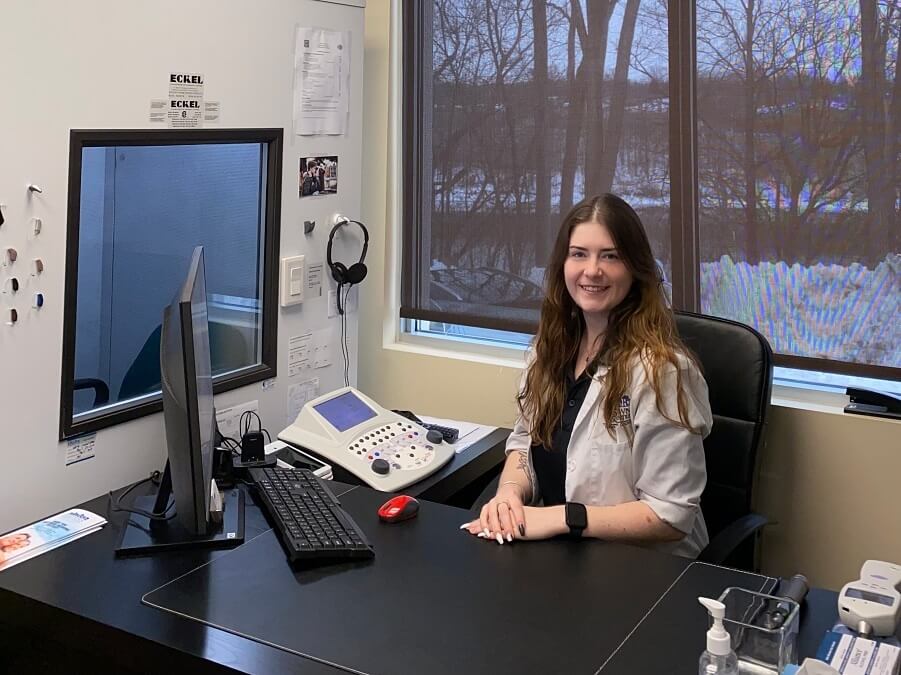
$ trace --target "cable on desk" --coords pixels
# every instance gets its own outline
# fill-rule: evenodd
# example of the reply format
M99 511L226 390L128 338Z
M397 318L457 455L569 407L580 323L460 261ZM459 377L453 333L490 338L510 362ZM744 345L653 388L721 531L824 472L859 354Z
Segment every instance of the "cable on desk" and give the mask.
M174 500L170 500L166 508L163 512L153 512L142 509L130 508L121 506L121 500L133 490L137 487L149 481L156 485L159 485L162 473L156 469L149 476L134 483L125 488L117 497L114 497L113 491L108 492L109 506L110 510L116 512L126 512L141 515L151 520L169 520L175 516L175 513L168 513L175 505Z
M261 419L255 411L243 411L239 419L239 433L241 440L219 434L221 444L215 448L218 450L225 449L231 451L231 456L239 457L243 449L243 443L246 436L252 429L252 423L255 418L256 422L257 432L265 435L268 443L272 442L270 431L262 427Z

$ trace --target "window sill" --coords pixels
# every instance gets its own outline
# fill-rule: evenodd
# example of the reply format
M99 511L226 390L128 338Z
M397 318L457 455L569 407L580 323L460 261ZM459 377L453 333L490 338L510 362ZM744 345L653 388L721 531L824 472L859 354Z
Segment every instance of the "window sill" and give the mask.
M493 366L522 369L524 363L525 349L513 346L505 347L480 343L467 339L458 339L451 337L436 337L404 333L396 339L385 343L384 348L388 350L429 357L451 359ZM849 401L848 396L842 393L781 383L777 379L772 387L771 404L778 407L845 416L844 407ZM900 423L886 418L868 418L891 422Z
M845 394L784 384L774 381L770 403L774 406L824 413L844 415L844 406L848 404L850 398Z
M506 347L479 343L469 339L446 337L436 337L403 333L398 338L384 343L384 349L431 357L452 359L494 366L522 369L524 363L525 348L512 346Z

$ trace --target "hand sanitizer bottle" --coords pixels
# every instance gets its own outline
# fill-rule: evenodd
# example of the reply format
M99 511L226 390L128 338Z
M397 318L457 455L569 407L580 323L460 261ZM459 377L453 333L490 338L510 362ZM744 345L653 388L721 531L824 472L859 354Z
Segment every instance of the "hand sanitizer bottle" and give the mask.
M739 675L737 656L731 648L731 639L723 624L723 620L725 613L725 605L719 601L699 596L699 602L706 607L713 621L713 625L707 633L707 648L701 655L699 662L699 675Z

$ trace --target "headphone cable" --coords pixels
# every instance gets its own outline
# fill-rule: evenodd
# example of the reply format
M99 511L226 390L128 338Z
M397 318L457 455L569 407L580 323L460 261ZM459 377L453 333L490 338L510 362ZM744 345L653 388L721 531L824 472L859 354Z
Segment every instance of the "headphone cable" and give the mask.
M344 378L345 386L349 386L349 351L347 329L347 321L346 312L341 312L341 339L342 353L344 360ZM345 294L343 306L346 309L348 297L352 286L348 284L348 288ZM340 301L340 289L339 289L338 297Z

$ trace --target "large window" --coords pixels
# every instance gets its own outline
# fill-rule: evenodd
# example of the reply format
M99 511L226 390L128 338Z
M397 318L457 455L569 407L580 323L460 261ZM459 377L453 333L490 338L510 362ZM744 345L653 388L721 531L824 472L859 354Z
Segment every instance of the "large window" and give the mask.
M898 215L901 180L901 79L896 78L901 2L875 0L699 0L693 3L655 0L429 0L405 4L405 105L404 258L401 315L447 332L535 331L545 258L563 213L582 196L613 190L634 205L645 223L676 307L732 318L753 326L769 338L781 366L895 379L901 374L901 231Z
M217 393L275 375L277 261L282 130L245 130L199 131L72 131L71 136L61 427L61 439L161 409L159 349L162 309L171 302L184 278L193 248L199 244L205 247L212 369Z

